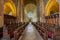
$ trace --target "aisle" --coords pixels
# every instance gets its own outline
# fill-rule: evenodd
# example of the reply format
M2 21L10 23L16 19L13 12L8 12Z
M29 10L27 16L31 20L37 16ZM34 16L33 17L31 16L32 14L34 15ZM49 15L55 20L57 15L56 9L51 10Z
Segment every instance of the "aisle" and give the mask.
M23 34L21 39L18 40L43 40L35 28L30 22L29 24L26 28Z

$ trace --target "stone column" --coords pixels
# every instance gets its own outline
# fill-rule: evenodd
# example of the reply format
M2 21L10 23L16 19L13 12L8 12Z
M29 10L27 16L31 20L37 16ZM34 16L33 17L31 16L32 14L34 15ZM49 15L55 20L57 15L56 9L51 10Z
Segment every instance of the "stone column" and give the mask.
M59 4L59 27L60 25L60 0L56 0Z
M17 12L17 21L18 23L21 22L21 17L20 14L21 16L20 11L20 0L18 0Z
M3 14L4 16L3 11L3 0L0 0L0 27L1 29L4 23L4 20L3 17L4 19Z
M23 0L20 0L20 5L21 9L20 7L21 13L21 22L23 22Z
M37 16L39 22L40 20L40 1L41 0L37 1Z
M40 20L41 22L45 22L45 20L44 16L45 12L44 1L42 0L40 0Z
M17 18L18 22L23 22L23 0L18 0L17 12Z
M0 0L0 33L4 32L3 31L4 19L4 17L3 14L4 16L3 11L3 0ZM3 37L3 34L0 34L0 38Z

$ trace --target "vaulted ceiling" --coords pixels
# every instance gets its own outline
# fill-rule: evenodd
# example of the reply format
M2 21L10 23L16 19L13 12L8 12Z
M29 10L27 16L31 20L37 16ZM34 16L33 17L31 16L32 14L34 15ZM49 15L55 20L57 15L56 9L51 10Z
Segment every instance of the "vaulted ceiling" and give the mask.
M27 4L25 7L25 12L30 13L28 12L32 12L32 13L36 10L36 6L33 4Z
M37 2L40 0L22 0L24 1L24 5L31 3L37 5Z
M58 12L59 10L59 4L55 1L57 0L43 0L46 6L46 9L45 7L47 15L49 15L51 10L55 11L53 12ZM16 9L18 4L18 0L10 0L11 2L9 2L4 3L4 9L5 13L9 13L11 10L13 13L13 15L16 15ZM36 5L41 1L37 0L23 0L23 2L24 6L31 3L32 4ZM29 11L34 9L31 5L29 8L31 9ZM9 0L7 0L8 2ZM28 8L27 9L28 11ZM5 1L5 0L4 0L4 1Z

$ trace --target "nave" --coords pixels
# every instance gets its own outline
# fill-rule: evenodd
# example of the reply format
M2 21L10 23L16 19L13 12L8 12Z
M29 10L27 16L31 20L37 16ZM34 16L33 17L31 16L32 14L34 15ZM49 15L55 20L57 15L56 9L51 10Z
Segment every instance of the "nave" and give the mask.
M43 39L39 34L35 27L30 23L29 23L24 32L22 36L19 40L43 40Z

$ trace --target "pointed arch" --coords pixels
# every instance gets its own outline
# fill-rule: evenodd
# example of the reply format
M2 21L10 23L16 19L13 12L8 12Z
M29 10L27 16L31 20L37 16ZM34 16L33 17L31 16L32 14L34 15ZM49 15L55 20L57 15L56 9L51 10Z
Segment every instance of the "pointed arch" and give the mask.
M45 12L46 14L44 15L49 16L50 15L50 11L53 10L54 12L54 13L59 11L59 6L58 2L55 1L57 0L49 0L46 5Z
M12 12L12 16L16 16L16 8L13 2L14 1L8 1L10 2L6 2L4 5L4 12L5 14L9 14L10 10Z

